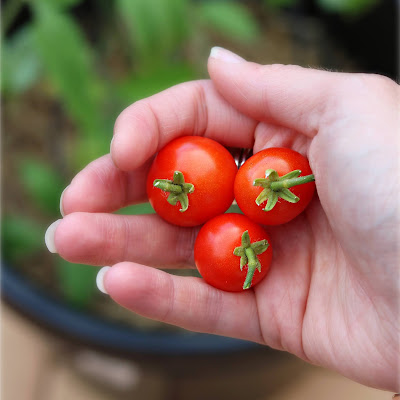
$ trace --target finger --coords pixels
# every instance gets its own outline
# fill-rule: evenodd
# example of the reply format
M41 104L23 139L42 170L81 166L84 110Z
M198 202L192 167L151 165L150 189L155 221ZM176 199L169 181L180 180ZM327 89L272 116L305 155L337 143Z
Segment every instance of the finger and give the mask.
M74 177L71 183L65 190L60 201L60 207L62 215L66 215L75 212L112 212L128 205L143 202L147 200L145 185L148 170L151 163L146 163L135 170L128 173L118 169L113 162L110 155L108 154L92 162Z
M214 84L223 97L240 111L259 121L266 121L293 129L312 137L317 132L322 119L331 112L331 94L337 85L341 74L289 65L263 65L247 62L227 50L219 48L213 48L208 63L208 71Z
M54 233L54 243L57 253L69 262L96 265L110 265L123 261L133 261L150 265L168 267L176 267L193 265L193 247L197 230L193 228L182 228L168 224L155 215L130 216L110 214L74 213L68 215L62 219Z
M230 293L221 291L212 287L199 278L175 276L163 271L137 264L129 263L121 263L114 266L106 272L104 279L104 286L107 292L116 302L134 312L143 316L194 331L216 334L261 342L258 314L253 291L241 293Z
M253 142L253 134L257 123L250 118L243 115L223 99L218 93L210 81L194 81L181 84L166 90L153 96L135 103L123 111L117 119L114 130L114 136L111 147L112 158L118 168L127 171L133 170L140 166L150 157L167 143L178 136L191 135L203 135L213 139L227 146L252 148Z
M261 150L272 147L286 147L295 150L304 155L306 155L310 144L311 139L295 130L281 126L276 125L269 123L262 122L257 125L254 135L255 136L254 153L258 152Z

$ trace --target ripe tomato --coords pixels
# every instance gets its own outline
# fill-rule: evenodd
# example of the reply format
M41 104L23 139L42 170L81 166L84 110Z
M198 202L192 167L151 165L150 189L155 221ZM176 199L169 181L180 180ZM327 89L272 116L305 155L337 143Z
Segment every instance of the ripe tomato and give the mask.
M307 159L296 151L286 148L268 148L257 153L251 157L240 167L235 180L234 188L235 198L239 207L243 213L256 222L267 225L277 225L285 223L293 219L305 209L312 199L315 189L314 178Z
M253 287L265 277L269 269L272 257L272 249L269 236L263 228L242 214L228 213L218 216L207 222L200 230L195 242L194 253L195 263L204 280L211 285L222 290L236 292Z
M155 158L149 172L147 179L147 192L150 203L156 212L164 219L173 224L181 226L194 226L202 224L213 217L225 212L233 202L233 183L238 169L231 153L220 144L208 138L193 136L176 138L161 149Z

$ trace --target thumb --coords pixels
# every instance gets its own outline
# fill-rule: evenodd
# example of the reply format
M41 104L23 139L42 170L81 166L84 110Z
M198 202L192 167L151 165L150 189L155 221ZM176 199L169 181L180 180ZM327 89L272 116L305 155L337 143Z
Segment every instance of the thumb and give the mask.
M332 90L336 90L337 84L343 74L317 70L290 65L261 65L249 62L229 51L219 47L214 47L211 51L208 63L208 70L211 78L216 88L225 99L241 112L257 120L272 123L290 128L309 136L314 136L318 130L322 119L330 108Z

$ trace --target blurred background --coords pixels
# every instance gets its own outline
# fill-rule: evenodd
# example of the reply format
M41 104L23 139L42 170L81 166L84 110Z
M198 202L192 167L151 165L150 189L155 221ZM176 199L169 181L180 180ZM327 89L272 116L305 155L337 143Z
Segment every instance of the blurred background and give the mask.
M241 1L169 0L1 0L2 184L2 212L1 229L2 251L2 391L5 400L62 399L66 398L87 399L234 399L246 396L250 399L298 399L343 394L344 398L380 399L382 394L317 368L308 366L291 356L241 341L193 333L139 317L122 309L96 290L95 281L97 268L71 264L48 252L44 245L44 232L49 224L59 218L59 197L75 174L92 160L108 152L114 122L119 113L132 102L184 81L207 77L206 62L211 47L217 45L233 50L247 59L261 63L287 63L341 71L379 73L398 80L398 2L394 0L255 0ZM130 206L121 213L152 213L148 204Z

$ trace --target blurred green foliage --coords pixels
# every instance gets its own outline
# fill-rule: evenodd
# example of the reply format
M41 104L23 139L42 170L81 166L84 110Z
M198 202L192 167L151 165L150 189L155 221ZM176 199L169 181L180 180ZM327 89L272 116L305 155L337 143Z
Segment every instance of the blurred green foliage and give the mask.
M166 0L100 0L90 3L93 13L84 20L77 16L76 10L89 2L81 0L9 0L2 6L2 71L1 88L3 99L17 99L33 87L44 87L53 100L62 107L64 113L74 125L75 132L63 155L66 169L48 162L33 154L27 154L18 167L19 179L30 201L45 218L39 220L22 215L3 215L2 232L3 256L10 262L16 264L21 258L42 250L45 227L42 220L52 221L59 218L59 197L73 175L92 160L108 152L113 124L119 112L129 104L178 83L201 77L197 62L204 63L195 55L199 46L209 47L215 44L212 34L243 45L256 42L261 30L256 19L243 2L234 1ZM78 265L74 266L59 258L55 258L57 273L65 300L81 308L90 302L95 286L96 269ZM345 15L357 15L373 7L380 0L316 0L321 9ZM296 6L302 0L261 0L267 8ZM23 6L33 16L8 34ZM149 213L152 209L147 205L138 205L120 211L126 213ZM59 140L55 131L53 141ZM110 65L116 64L116 73Z
M328 12L332 12L339 13L350 16L358 16L370 10L374 6L382 0L317 0L321 8Z
M27 27L17 32L13 37L2 43L2 93L13 93L17 94L25 91L37 80L40 73L40 61L35 51L34 44L34 40L31 28Z
M44 87L74 125L76 131L72 144L67 145L64 156L67 172L33 154L27 154L18 167L19 179L30 201L49 223L59 218L59 199L62 191L74 174L91 161L108 152L114 121L120 111L129 104L178 83L200 77L195 58L186 56L200 42L207 42L209 31L241 43L248 43L257 39L259 28L255 18L242 3L227 1L157 0L100 0L95 3L94 15L90 17L87 25L76 16L76 8L85 4L84 0L10 0L4 4L2 12L2 71L1 90L4 99L17 99L33 87ZM3 255L11 263L18 263L20 259L43 249L43 237L46 227L36 219L24 215L7 215L3 216L2 233ZM83 307L90 303L95 287L96 268L71 264L57 257L55 262L59 285L66 301L78 307ZM6 34L23 6L28 9L33 16L10 35ZM136 205L119 211L125 213L151 213L150 205ZM122 67L116 74L108 65L114 61L114 51ZM52 140L59 140L56 131Z
M254 23L254 19L250 12L241 5L241 3L216 1L218 2L203 2L200 6L200 17L206 24L209 23L223 32L233 39L239 41L251 42L259 33L258 25Z
M359 16L368 11L374 6L378 4L381 0L315 0L316 4L323 10L327 12L340 14L344 16L348 16L353 17ZM269 7L287 7L296 5L301 4L302 0L264 0L264 3Z
M13 262L17 262L23 258L34 252L43 245L43 240L44 230L33 221L21 215L7 215L2 218L1 228L3 257L7 260L12 260Z
M41 211L47 215L52 216L56 215L59 211L59 199L65 184L62 176L54 168L38 159L32 158L26 158L21 161L19 175L21 182L30 196L30 198Z

